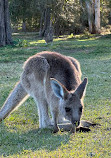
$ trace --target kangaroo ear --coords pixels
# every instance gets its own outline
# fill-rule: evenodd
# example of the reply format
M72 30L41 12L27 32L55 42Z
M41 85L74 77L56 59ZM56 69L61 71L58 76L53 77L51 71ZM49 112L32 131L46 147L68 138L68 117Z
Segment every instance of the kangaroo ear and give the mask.
M79 97L81 99L85 92L86 86L88 82L88 79L86 77L76 90L75 92Z
M51 80L51 86L54 93L57 97L61 99L65 99L66 93L67 95L67 90L66 89L60 82L53 78L49 79Z

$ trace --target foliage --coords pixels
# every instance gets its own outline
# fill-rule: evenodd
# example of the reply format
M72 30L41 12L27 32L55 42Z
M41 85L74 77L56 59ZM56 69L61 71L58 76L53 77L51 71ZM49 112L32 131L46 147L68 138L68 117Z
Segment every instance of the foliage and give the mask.
M49 8L50 8L51 12L50 13L51 22L54 27L55 33L56 35L65 34L63 33L68 34L73 33L75 34L83 32L88 26L87 13L86 7L83 5L81 5L81 0L62 0L64 1L58 0L30 0L32 1L26 0L10 0L10 10L13 30L15 31L19 30L17 29L23 30L23 26L25 25L25 31L40 31L41 27L41 24L43 28L45 24L44 21L44 14L46 9ZM110 9L111 7L111 1L103 0L101 2L101 25L104 26L111 23Z
M108 0L102 0L101 3L101 22L102 26L104 26L108 24L111 24L111 0L106 1Z
M10 11L12 23L12 26L16 29L13 31L16 31L20 25L21 30L22 28L23 30L22 25L23 27L23 22L25 23L27 31L28 29L29 31L29 29L33 31L36 27L38 27L39 24L40 14L37 8L35 8L35 4L34 6L33 1L25 0L19 0L21 1L15 0L11 0L10 3Z
M88 158L92 157L97 158L110 158L111 156L111 149L110 151L111 143L110 139L111 135L111 95L111 86L109 86L111 82L111 46L110 48L111 35L98 36L92 35L88 33L80 35L61 36L53 41L53 45L46 46L44 40L38 39L36 34L24 34L20 34L14 35L14 40L18 42L18 37L24 41L25 39L30 45L26 47L22 47L18 45L12 47L8 46L0 49L0 93L1 95L0 100L1 106L2 106L10 91L15 84L19 79L22 69L23 62L30 56L38 52L46 50L57 51L66 55L75 57L80 61L83 75L83 77L81 78L88 77L88 84L86 92L84 113L83 118L84 119L96 122L102 125L99 127L91 128L91 132L87 133L76 133L76 135L71 134L67 132L60 132L56 134L52 134L51 130L47 129L42 130L38 129L38 116L35 104L31 98L24 103L19 109L15 111L0 124L0 157L18 158L41 157L49 157L70 158L68 157Z

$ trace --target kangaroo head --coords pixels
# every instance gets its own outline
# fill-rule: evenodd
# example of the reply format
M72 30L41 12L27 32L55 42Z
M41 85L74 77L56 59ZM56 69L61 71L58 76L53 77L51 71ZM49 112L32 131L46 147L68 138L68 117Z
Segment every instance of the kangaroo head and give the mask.
M82 116L83 107L83 103L82 98L84 94L87 83L87 78L85 78L83 82L78 86L76 90L72 91L68 91L65 86L60 83L60 82L53 78L51 78L51 86L54 93L60 100L60 111L65 118L66 119L70 121L71 121L72 124L78 126L80 122L81 114Z

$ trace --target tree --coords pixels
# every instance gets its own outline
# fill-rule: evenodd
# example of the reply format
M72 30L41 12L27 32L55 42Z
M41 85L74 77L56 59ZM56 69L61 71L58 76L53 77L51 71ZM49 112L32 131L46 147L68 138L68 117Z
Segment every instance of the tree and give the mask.
M38 1L37 6L38 4L38 9L40 12L41 17L40 20L40 28L39 35L43 37L45 33L46 32L52 28L52 15L54 11L54 8L56 5L57 0L46 0L48 1L42 0L39 1L37 0Z
M46 30L50 27L51 21L51 8L50 7L46 7L43 12L42 14L41 12L41 19L40 30L39 34L40 36L44 36Z
M90 33L94 33L95 32L94 21L94 11L93 0L85 0L86 8L87 8L88 18L89 31Z
M92 33L100 33L100 0L80 0L82 7L83 9L84 3L87 10L88 22L89 28L89 32Z
M96 33L100 33L100 0L95 0L95 31Z
M10 19L9 12L8 0L0 0L0 46L3 46L12 44L12 40L11 29Z

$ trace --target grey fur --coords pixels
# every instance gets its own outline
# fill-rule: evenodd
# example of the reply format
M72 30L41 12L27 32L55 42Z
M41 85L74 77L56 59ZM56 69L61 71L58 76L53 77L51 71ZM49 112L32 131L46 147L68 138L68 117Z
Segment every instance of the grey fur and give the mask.
M59 129L57 124L64 121L66 119L68 119L72 124L72 129L79 125L83 109L83 95L86 88L87 83L87 79L85 78L83 82L81 82L81 75L82 75L79 62L75 59L74 58L65 56L55 52L41 52L31 57L25 62L23 70L23 73L21 74L20 81L11 93L5 103L0 112L0 121L4 119L14 108L20 104L23 99L29 95L33 97L38 107L39 119L39 126L40 128L44 128L48 127L51 125L55 126L54 127L54 132L57 132ZM52 121L50 118L48 112L48 108L50 108L52 119Z

